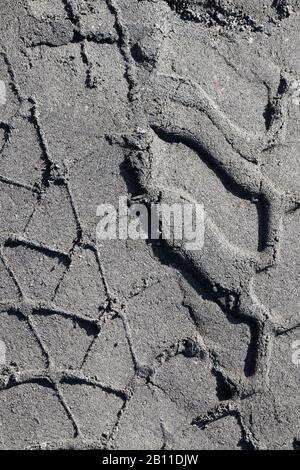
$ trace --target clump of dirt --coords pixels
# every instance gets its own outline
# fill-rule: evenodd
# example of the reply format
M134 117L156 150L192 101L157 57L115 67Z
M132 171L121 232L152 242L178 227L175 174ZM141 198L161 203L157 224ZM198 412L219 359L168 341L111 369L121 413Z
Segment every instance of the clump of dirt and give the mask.
M275 10L276 9L279 19L283 19L288 17L292 14L291 13L292 6L288 0L274 0L272 6Z
M253 31L263 31L263 26L248 14L245 13L242 8L235 7L232 3L220 0L191 1L185 0L165 0L173 11L180 15L183 20L196 22L204 24L208 27L216 26L217 25L227 29L238 29L242 31L249 27Z

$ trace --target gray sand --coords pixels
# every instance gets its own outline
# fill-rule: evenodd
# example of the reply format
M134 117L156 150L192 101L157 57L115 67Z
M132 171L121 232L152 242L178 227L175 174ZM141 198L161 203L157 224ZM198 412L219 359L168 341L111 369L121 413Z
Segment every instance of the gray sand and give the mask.
M50 448L169 449L300 449L299 404L300 354L300 266L300 182L300 55L300 0L16 0L0 0L0 338L0 449ZM102 203L117 205L120 195L149 204L195 200L205 207L205 243L201 251L190 251L172 241L96 240L97 206Z

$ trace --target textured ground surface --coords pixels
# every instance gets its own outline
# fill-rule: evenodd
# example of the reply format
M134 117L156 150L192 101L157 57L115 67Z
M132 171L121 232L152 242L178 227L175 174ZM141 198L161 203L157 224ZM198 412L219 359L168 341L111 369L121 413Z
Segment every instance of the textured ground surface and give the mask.
M300 447L299 366L293 365L291 343L300 339L299 317L300 137L300 2L296 0L219 0L0 0L0 77L6 88L6 103L0 103L0 311L0 338L7 346L6 364L0 367L0 448L11 448L222 449L289 449ZM206 212L205 248L198 253L175 249L171 242L151 245L141 241L96 242L96 206L102 202L117 204L119 196L141 197L149 201L191 198L204 204Z

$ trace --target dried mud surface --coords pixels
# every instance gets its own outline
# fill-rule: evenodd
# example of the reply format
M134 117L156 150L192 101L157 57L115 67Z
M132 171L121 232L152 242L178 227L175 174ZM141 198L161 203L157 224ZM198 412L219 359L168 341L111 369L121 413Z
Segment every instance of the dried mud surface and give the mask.
M300 444L299 366L293 365L291 344L299 339L300 168L299 161L300 49L299 0L218 0L0 0L0 78L6 85L6 103L0 103L0 338L7 347L7 362L0 367L0 449L298 449ZM101 202L117 205L119 196L146 202L192 200L204 203L206 216L205 245L201 252L189 252L168 242L110 241L96 242L96 208Z

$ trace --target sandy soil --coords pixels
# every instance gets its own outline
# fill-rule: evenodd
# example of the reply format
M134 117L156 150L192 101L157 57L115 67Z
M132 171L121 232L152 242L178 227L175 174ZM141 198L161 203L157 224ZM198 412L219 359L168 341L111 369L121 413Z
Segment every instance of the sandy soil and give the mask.
M300 45L298 0L23 0L0 0L0 359L0 447L6 449L48 448L169 449L296 449L300 447L299 363L300 251L300 159ZM184 200L202 203L205 209L205 241L202 251L190 251L170 240L96 240L97 206L102 203L117 205L120 196L148 205L159 201L168 204Z

